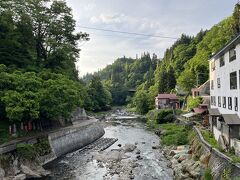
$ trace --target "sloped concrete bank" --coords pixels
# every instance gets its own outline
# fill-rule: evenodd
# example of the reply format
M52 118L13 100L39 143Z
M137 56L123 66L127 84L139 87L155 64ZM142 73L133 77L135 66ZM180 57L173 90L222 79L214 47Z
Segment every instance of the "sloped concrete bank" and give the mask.
M207 159L206 166L210 168L212 172L214 179L221 179L221 178L223 175L223 173L228 173L228 177L229 176L232 178L240 177L240 166L232 163L230 158L226 156L226 155L214 148L207 142L204 139L199 129L195 126L193 128L197 135L197 138L194 143L194 140L192 146L195 147L195 151L199 157L203 155L208 155ZM199 142L202 145L200 146L199 147Z
M50 134L49 135L48 137L51 148L56 157L60 157L60 156L73 151L81 148L93 142L103 136L105 132L103 127L100 122L96 121L96 122L83 126L75 125L70 128L67 128L61 131Z
M81 148L93 142L103 136L105 132L103 126L95 119L91 119L93 120L80 121L79 124L74 125L49 134L48 138L51 149L50 153L43 156L38 156L33 159L26 159L23 157L15 150L2 154L0 158L0 180L4 180L13 179L17 180L21 179L22 180L30 178L43 178L50 175L50 172L44 169L42 166L54 160L58 157L65 154ZM28 141L25 142L27 146Z

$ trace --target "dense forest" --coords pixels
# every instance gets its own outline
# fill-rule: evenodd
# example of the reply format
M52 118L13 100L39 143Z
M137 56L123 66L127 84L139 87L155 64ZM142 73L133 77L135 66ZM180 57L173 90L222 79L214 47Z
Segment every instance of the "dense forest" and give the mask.
M79 57L78 41L89 41L89 34L80 32L76 33L75 28L76 24L72 14L72 10L67 6L65 1L61 0L22 0L14 1L10 0L0 1L0 98L0 124L7 124L16 123L16 124L32 122L40 122L40 124L49 124L53 121L61 118L65 119L69 118L72 112L78 107L83 107L89 110L96 111L108 109L111 102L111 94L103 85L99 78L93 78L88 85L84 84L78 77L78 73L75 66L75 63Z
M135 107L138 113L145 113L154 108L154 97L159 93L166 93L175 92L181 95L185 94L186 95L190 93L191 88L201 85L208 80L208 61L210 57L224 46L228 42L237 35L239 34L239 13L240 5L236 4L233 15L223 20L208 30L202 30L195 36L190 36L183 34L171 47L166 49L164 56L161 60L154 55L153 54L152 59L148 53L143 54L140 59L122 58L116 60L113 64L94 74L100 77L102 81L112 94L113 104L118 105L127 104L131 107ZM128 91L131 89L136 89L136 93L132 98ZM84 79L86 81L92 76L88 74Z
M153 83L154 72L156 68L159 61L160 61L154 53L151 58L150 53L143 53L141 57L138 59L127 58L125 57L117 59L113 64L108 66L102 70L94 74L96 76L100 77L103 83L107 89L111 92L114 105L124 105L130 102L131 98L137 87L143 83L145 83L147 88L154 84ZM93 74L89 74L84 77L84 81L87 81L92 78Z
M68 119L73 111L78 107L83 107L88 110L93 111L107 110L113 105L127 105L133 107L140 113L145 113L149 110L154 108L154 97L159 93L172 92L189 94L191 88L199 85L205 82L208 78L208 59L228 42L232 38L236 36L239 32L239 5L236 5L232 16L227 18L215 25L209 30L202 30L195 36L190 36L183 34L171 47L166 50L162 59L158 58L155 54L144 53L138 58L131 58L123 57L116 60L113 64L94 74L90 74L79 80L75 64L79 57L80 50L78 47L78 41L89 41L89 34L81 32L77 33L75 28L77 24L73 18L71 7L70 9L64 0L20 0L18 1L6 0L0 2L0 117L0 121L11 123L27 122L31 121L44 122L49 122L61 118Z

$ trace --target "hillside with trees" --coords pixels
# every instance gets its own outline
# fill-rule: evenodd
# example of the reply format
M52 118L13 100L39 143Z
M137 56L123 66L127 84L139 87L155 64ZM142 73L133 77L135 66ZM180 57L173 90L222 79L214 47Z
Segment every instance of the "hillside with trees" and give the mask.
M156 68L159 61L160 61L154 53L151 57L150 53L143 53L140 58L135 59L123 57L116 60L113 64L108 66L102 70L94 74L94 76L100 77L103 83L107 89L111 92L112 96L112 101L113 105L125 105L130 102L133 94L137 87L143 83L150 87L153 83L154 72ZM84 81L88 81L93 76L89 74L84 77Z
M187 96L190 92L191 88L201 85L208 80L208 61L214 53L215 53L219 50L233 38L239 34L239 13L240 5L236 4L233 15L223 20L208 30L202 30L195 36L191 36L184 34L169 48L167 48L161 61L154 56L153 55L152 60L148 54L143 55L140 59L122 58L117 60L111 65L96 73L99 76L109 89L113 96L113 100L114 104L122 104L128 103L130 107L134 107L136 111L143 114L154 108L154 97L159 93L166 93L175 92L181 95L183 91ZM133 88L137 90L133 98L126 98L126 89ZM121 103L116 98L122 99ZM113 88L117 87L117 91Z

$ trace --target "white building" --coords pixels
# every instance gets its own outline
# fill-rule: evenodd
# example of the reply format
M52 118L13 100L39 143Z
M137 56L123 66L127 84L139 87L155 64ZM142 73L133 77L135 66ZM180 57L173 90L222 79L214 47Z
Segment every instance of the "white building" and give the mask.
M222 49L217 53L209 60L210 78L210 104L211 108L209 109L210 121L211 129L213 133L215 138L223 147L226 146L226 148L235 147L236 151L240 150L240 141L237 139L240 139L240 77L240 35L234 39Z

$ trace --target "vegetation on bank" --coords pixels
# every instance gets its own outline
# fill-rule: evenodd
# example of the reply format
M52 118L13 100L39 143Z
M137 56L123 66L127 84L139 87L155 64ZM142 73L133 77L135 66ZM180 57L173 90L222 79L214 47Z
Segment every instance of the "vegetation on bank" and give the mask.
M188 144L188 137L190 129L184 126L185 125L180 125L172 123L168 124L164 124L159 127L165 132L161 135L161 144L169 146L170 145L184 145Z
M83 107L88 110L93 111L97 111L109 109L111 102L111 95L107 88L103 84L99 78L93 77L88 85L78 78L78 72L75 66L75 63L79 57L78 41L89 41L89 35L82 32L76 32L76 23L73 17L71 8L68 7L65 1L59 0L33 0L16 1L6 0L0 2L0 68L0 143L4 142L10 139L8 135L9 128L6 126L15 124L18 137L20 127L28 132L34 129L44 129L45 126L52 127L59 124L58 119L67 120L76 107ZM11 130L16 129L12 126Z
M202 103L202 98L200 97L195 97L189 96L187 100L187 106L188 110L192 110L194 108L198 107L198 105Z
M45 139L39 139L37 143L32 145L33 144L17 144L17 146L16 151L19 156L20 157L27 160L37 160L38 157L41 156L47 155L52 152L51 151L50 145L48 139L44 138Z

